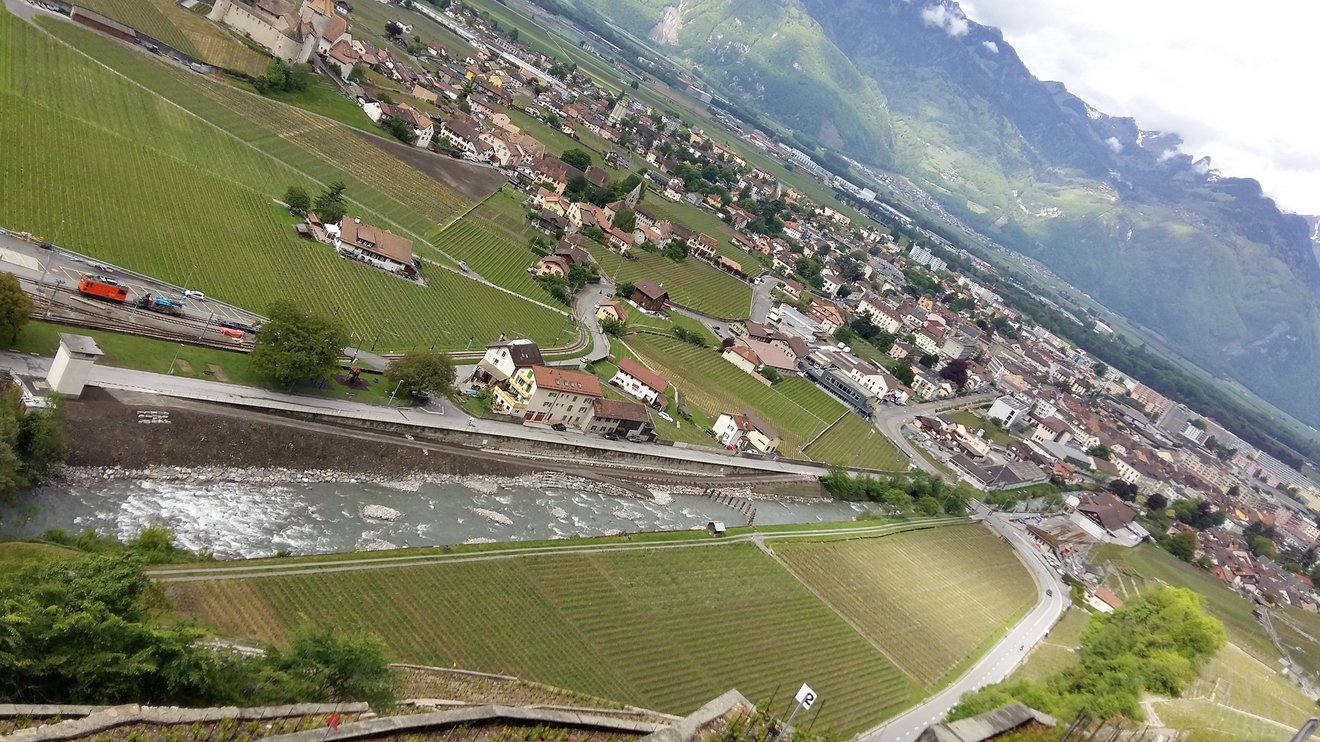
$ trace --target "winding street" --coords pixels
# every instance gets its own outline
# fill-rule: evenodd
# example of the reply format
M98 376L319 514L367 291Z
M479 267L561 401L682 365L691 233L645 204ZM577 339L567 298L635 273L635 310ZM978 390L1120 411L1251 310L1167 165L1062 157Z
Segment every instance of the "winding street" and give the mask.
M933 474L944 474L918 452L902 433L902 427L920 415L931 415L939 413L976 407L991 401L997 396L992 393L984 393L954 399L934 401L916 405L884 407L873 416L872 425L889 439L908 459L911 465Z

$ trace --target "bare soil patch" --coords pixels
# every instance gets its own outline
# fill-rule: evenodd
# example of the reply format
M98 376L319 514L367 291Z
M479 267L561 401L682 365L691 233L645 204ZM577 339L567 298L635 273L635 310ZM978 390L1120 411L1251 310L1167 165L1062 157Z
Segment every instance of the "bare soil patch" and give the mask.
M401 143L392 141L357 130L352 132L389 154L401 160L435 180L458 191L468 198L476 201L486 197L504 182L505 178L499 171L492 168L484 167Z

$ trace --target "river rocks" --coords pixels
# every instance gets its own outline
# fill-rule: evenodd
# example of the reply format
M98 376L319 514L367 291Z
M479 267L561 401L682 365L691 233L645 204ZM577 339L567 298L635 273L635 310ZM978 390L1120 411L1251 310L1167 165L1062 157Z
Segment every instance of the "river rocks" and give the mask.
M380 505L374 504L367 504L360 507L360 514L364 519L386 522L393 522L401 517L402 513L395 509Z
M471 508L472 512L476 514L491 523L507 526L513 526L513 521L509 517L501 513L481 508Z
M381 551L398 549L400 547L388 541L377 538L363 538L356 546L356 551Z

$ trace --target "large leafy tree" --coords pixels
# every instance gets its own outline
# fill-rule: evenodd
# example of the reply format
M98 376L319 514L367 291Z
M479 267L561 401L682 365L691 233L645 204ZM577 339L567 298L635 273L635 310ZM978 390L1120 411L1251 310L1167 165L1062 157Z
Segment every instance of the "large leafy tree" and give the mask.
M23 290L16 276L11 273L0 273L0 338L8 338L7 342L11 344L17 340L19 334L29 321L33 308L33 303Z
M331 319L312 312L291 301L280 301L269 310L269 321L265 323L256 339L252 355L252 365L255 370L280 385L290 387L299 382L320 380L333 368L342 349L348 343L348 336L341 324Z
M386 377L396 384L400 384L415 393L449 397L453 396L456 371L454 364L447 354L436 351L412 351L390 361L385 373Z

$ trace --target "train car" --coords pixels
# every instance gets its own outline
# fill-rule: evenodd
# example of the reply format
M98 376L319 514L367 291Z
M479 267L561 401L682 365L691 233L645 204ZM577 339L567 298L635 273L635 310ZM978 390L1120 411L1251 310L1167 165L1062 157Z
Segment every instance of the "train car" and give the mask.
M222 335L238 340L242 340L247 334L241 330L226 327L222 327L219 331Z
M100 300L118 303L126 303L128 295L127 288L107 279L102 279L98 277L83 276L78 285L78 292L83 295Z
M162 295L156 295L146 294L139 300L137 304L139 308L155 312L178 317L182 317L184 313L181 305L178 301Z

